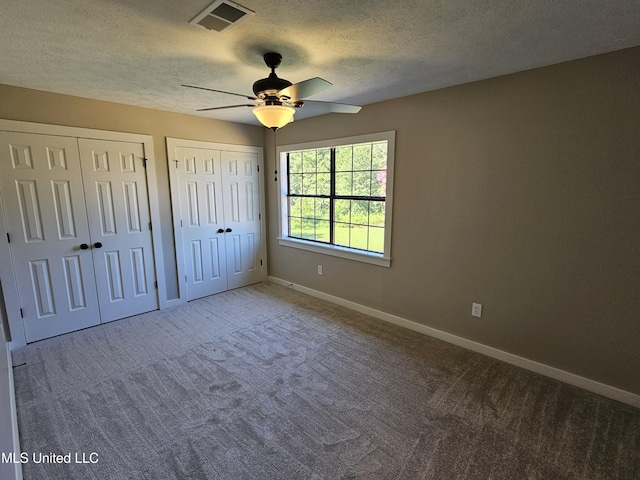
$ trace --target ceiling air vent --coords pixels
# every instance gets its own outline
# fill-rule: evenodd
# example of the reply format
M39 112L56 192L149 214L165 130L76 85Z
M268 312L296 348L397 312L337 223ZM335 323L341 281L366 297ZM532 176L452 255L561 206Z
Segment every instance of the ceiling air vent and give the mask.
M219 32L227 30L255 13L251 10L236 3L228 0L216 0L188 22L195 25L199 25L207 29Z

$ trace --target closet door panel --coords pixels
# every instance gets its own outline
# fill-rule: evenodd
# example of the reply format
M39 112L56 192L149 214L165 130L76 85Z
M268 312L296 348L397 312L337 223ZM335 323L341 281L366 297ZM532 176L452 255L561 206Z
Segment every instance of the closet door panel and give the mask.
M144 154L143 144L114 141L79 139L79 146L91 238L102 323L153 310L158 308L158 299L155 287L155 273Z
M259 186L258 157L255 153L243 152L221 151L221 163L223 175L223 180L226 244L226 256L228 267L228 288L236 288L262 281L262 272L260 263L261 251L261 244Z
M27 343L98 324L100 320L92 257L89 247L90 239L77 140L73 138L36 134L0 132L0 164L3 174L0 178L0 189L3 198L4 214L10 236L10 247Z
M176 147L174 152L177 163L177 177L179 196L178 200L180 211L183 251L176 254L183 255L185 268L187 299L191 300L227 290L227 266L225 248L224 217L222 191L222 177L220 169L220 152L216 150L184 147Z

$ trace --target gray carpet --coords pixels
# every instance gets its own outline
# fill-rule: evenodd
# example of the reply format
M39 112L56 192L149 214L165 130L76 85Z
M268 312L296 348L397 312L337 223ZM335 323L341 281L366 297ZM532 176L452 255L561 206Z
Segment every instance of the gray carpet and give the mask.
M198 300L176 309L157 311L28 345L13 354L21 448L31 457L23 467L26 480L63 479L262 479L509 479L640 479L640 410L287 289L265 283ZM72 454L71 463L51 464L33 463L32 454ZM98 463L74 463L76 455Z

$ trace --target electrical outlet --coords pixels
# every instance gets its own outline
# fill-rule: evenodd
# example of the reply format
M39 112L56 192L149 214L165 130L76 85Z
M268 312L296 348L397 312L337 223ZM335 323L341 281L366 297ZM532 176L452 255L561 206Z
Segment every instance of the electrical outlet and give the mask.
M323 269L322 265L317 265L317 274L319 275L323 275Z
M482 305L477 303L472 303L472 313L471 311L472 316L476 317L481 318L482 314Z

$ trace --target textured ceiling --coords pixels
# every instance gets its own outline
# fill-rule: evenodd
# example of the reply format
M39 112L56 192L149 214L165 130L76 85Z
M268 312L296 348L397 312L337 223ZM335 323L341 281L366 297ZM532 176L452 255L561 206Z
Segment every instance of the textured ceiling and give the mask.
M0 83L170 111L193 114L199 108L245 103L237 97L179 87L183 83L248 94L254 81L270 73L260 57L266 51L277 51L284 56L277 75L295 83L318 75L335 85L311 99L364 105L380 101L625 48L640 44L640 0L409 0L404 2L373 0L271 0L243 0L239 2L257 14L222 34L187 23L211 1L205 0L0 0ZM198 114L208 117L257 125L249 107ZM318 114L308 105L296 114L296 120Z

